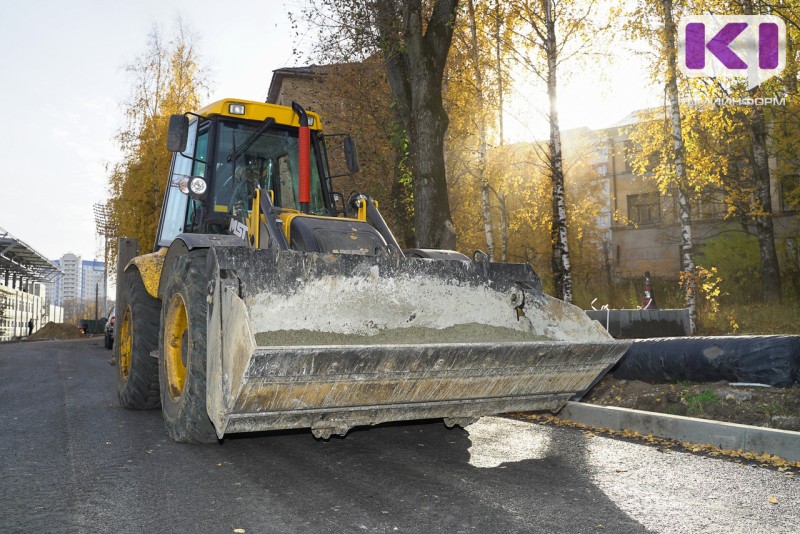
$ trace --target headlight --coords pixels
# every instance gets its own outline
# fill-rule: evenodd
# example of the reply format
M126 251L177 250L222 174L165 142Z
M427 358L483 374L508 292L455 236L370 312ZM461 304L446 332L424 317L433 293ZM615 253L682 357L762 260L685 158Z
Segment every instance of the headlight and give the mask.
M207 189L207 184L203 178L197 177L193 177L189 182L188 186L189 186L190 193L196 196L200 196L204 195Z
M177 183L177 185L181 193L188 195L189 194L189 190L188 185L190 178L185 176L181 177Z
M177 186L182 193L196 198L204 195L207 190L207 184L203 178L199 177L183 177L178 181Z

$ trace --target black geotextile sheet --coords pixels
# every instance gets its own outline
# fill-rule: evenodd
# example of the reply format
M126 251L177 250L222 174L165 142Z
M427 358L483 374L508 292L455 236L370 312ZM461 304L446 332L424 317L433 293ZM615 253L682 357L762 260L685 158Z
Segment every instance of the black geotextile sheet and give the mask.
M732 382L749 382L781 387L786 387L800 381L800 336L716 336L712 337L684 337L635 340L631 347L612 371L617 379L636 380L654 383L672 382L682 380L697 382L727 381Z

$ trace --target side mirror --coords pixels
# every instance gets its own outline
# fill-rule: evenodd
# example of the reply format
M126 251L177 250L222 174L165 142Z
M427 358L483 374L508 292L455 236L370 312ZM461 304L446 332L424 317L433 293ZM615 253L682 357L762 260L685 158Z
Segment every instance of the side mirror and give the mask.
M170 115L167 138L167 149L171 152L181 152L185 151L187 143L189 126L189 118L185 115L180 114Z
M347 167L350 172L358 172L360 168L358 160L356 145L355 141L349 136L345 134L343 141L343 149Z

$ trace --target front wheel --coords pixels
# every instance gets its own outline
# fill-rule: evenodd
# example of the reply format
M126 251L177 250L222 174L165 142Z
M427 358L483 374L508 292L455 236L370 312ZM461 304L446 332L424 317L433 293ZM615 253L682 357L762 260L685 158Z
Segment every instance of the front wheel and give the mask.
M118 338L115 354L118 366L116 383L119 402L123 407L131 409L152 409L160 406L158 367L156 359L151 357L151 352L155 350L158 339L158 323L160 315L160 301L148 294L139 272L135 270L125 275L124 289L127 303L123 311L117 334Z
M206 296L207 278L205 274L206 262L206 251L193 251L178 259L171 273L163 295L164 302L162 310L159 367L162 411L168 435L176 441L191 443L212 443L217 441L216 433L207 412L206 403L206 319L207 307Z

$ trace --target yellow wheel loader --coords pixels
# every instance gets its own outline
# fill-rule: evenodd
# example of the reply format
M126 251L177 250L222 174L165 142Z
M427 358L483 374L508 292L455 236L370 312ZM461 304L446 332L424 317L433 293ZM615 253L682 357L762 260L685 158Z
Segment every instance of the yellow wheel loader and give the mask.
M119 326L117 390L121 406L136 409L161 407L169 436L180 442L214 442L230 433L309 427L318 439L344 434L354 426L439 417L448 425L466 425L482 416L513 411L559 410L569 398L586 389L621 357L628 345L614 340L581 310L542 293L540 281L528 264L494 263L478 251L471 258L453 251L416 249L402 251L371 197L356 192L347 199L335 192L319 116L295 104L289 107L232 99L218 101L194 113L171 116L167 145L174 155L153 253L139 255L136 241L121 238L117 286ZM359 168L353 142L345 135L342 150L351 173Z

